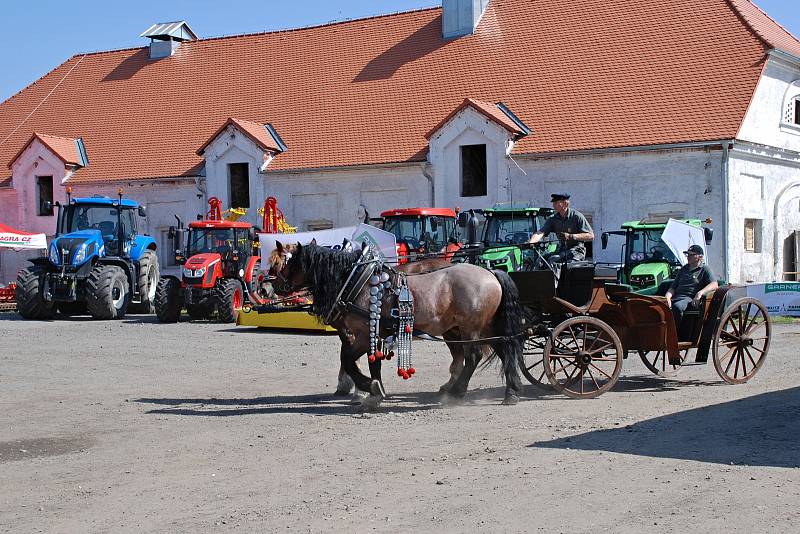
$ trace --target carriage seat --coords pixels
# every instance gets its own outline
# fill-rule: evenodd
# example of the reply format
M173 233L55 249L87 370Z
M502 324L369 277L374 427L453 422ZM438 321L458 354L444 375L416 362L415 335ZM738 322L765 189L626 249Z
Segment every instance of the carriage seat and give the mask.
M627 294L632 293L632 287L626 284L606 282L604 285L605 294L609 301L616 303L623 303L627 298Z
M579 308L583 308L591 302L593 290L593 282L595 274L595 267L593 263L587 262L573 262L562 265L557 291L557 296L562 299Z

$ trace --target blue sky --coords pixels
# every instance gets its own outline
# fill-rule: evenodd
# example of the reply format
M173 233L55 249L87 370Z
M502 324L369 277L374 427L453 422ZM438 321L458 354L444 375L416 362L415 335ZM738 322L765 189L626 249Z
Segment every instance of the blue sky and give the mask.
M225 2L201 0L138 0L134 2L79 0L68 2L61 0L2 0L3 31L0 37L0 101L5 100L73 55L83 52L142 46L148 41L137 36L152 23L185 19L199 36L206 37L256 32L313 25L332 21L441 5L439 0L297 0L290 2L271 0L229 0ZM759 6L796 35L800 37L800 11L795 0L755 0Z

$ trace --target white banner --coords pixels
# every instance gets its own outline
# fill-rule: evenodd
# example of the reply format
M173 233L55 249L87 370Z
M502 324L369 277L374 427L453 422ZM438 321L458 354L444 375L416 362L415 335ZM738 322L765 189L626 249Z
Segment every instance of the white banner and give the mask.
M316 239L317 245L338 249L345 239L352 241L360 246L361 242L368 242L373 250L377 252L388 261L396 261L396 240L394 234L379 229L370 225L362 224L355 226L290 234L280 234L260 233L259 237L262 262L262 270L269 270L267 262L271 253L276 247L279 240L282 244L294 244L299 243L305 245Z
M0 247L6 247L14 249L47 249L46 237L45 234L21 234L6 232L0 232Z
M780 283L775 283L747 285L747 296L755 298L761 301L765 306L771 315L792 316L800 316L800 283L796 282L784 282Z
M662 241L664 241L682 265L686 264L687 260L683 252L687 250L690 245L699 245L706 251L704 229L670 218L662 234ZM707 254L705 254L704 263L708 264L709 262Z

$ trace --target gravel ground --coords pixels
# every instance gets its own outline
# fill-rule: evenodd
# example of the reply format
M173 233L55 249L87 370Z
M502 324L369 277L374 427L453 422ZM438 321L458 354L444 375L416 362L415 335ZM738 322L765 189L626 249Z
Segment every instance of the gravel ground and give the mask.
M596 399L577 401L529 387L518 406L500 406L503 392L497 368L476 373L465 406L441 408L434 393L448 378L449 355L441 345L414 342L416 376L406 383L387 371L386 384L391 396L377 413L363 413L351 400L332 398L338 365L338 338L330 336L277 333L210 323L158 324L152 317L133 316L117 322L96 322L81 318L48 322L23 321L14 314L1 313L0 330L0 532L534 532L796 532L800 514L800 401L798 344L800 324L776 325L769 358L756 379L742 386L725 385L716 375L712 365L686 368L672 381L651 376L637 358L627 360L616 389Z

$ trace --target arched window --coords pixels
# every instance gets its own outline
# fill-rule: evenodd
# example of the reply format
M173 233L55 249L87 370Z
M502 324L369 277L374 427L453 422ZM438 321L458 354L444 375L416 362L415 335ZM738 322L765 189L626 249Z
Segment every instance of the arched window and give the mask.
M792 82L787 90L783 103L783 111L781 121L782 125L786 125L800 128L800 80Z

